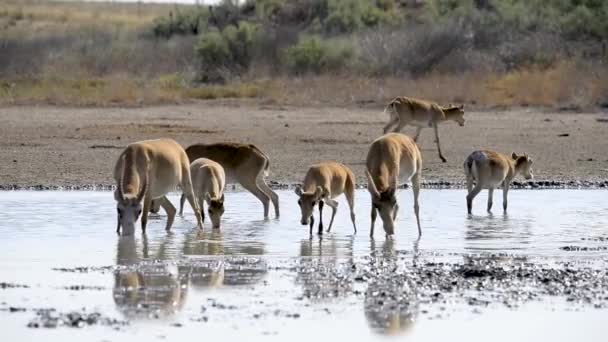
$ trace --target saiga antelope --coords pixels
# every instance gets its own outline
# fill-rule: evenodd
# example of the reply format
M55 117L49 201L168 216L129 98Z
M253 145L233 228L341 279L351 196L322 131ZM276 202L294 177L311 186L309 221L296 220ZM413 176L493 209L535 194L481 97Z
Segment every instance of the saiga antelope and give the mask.
M457 122L460 126L464 126L465 122L464 115L464 105L456 106L441 107L437 103L406 97L397 97L390 102L383 111L391 116L383 131L385 134L389 132L398 132L406 125L416 126L417 130L413 139L415 143L424 127L433 127L435 135L435 140L439 156L443 163L447 161L442 154L439 137L438 128L439 123L450 120Z
M192 181L193 190L200 208L201 216L204 223L204 201L208 206L208 212L214 229L220 228L220 221L224 211L224 202L225 172L221 165L214 161L204 158L200 158L193 161L190 166L190 170Z
M466 197L468 214L472 214L472 202L482 189L488 189L488 196L487 211L490 212L492 205L494 188L502 185L503 193L503 209L506 213L507 207L507 197L510 184L517 174L522 174L526 180L533 178L532 165L533 161L527 154L519 155L513 152L510 158L508 156L489 150L473 151L466 159L464 163L464 169L467 181L467 185L468 193ZM476 183L474 187L472 183Z
M332 208L332 214L329 226L326 232L330 232L337 210L338 202L333 199L344 193L349 206L351 219L355 234L357 230L355 222L354 203L355 177L351 170L344 165L336 162L324 162L311 166L306 174L303 185L295 187L295 193L299 196L298 203L301 209L301 224L306 225L310 223L310 232L311 236L314 222L313 211L317 202L319 206L319 219L318 234L323 234L322 211L325 202Z
M267 175L269 167L269 160L267 156L254 145L250 144L224 143L218 143L214 144L195 144L190 146L185 150L189 160L193 161L199 158L206 158L214 161L218 163L223 167L226 177L226 183L232 183L237 182L261 201L264 207L264 217L268 219L269 211L269 202L272 201L275 211L276 217L279 217L279 207L278 196L265 182L264 177ZM182 213L184 201L185 201L183 194L180 203L180 214Z
M415 142L408 136L398 133L389 133L377 139L371 144L366 161L366 174L368 182L368 189L372 199L370 236L373 237L375 221L379 212L385 232L389 236L394 235L394 223L399 208L396 196L397 187L400 179L406 182L411 180L414 198L414 208L419 236L421 236L421 230L419 216L419 195L422 164L421 153Z
M176 209L165 196L169 192L175 189L177 185L181 186L191 206L195 212L198 226L202 229L202 224L198 204L193 195L188 158L182 147L172 139L157 139L137 142L129 145L120 155L114 169L114 178L117 184L114 196L117 203L117 216L118 220L116 232L120 233L121 225L123 235L130 235L134 233L135 223L141 213L141 231L145 233L149 209L154 198L167 212L168 217L165 230L170 230L174 220Z

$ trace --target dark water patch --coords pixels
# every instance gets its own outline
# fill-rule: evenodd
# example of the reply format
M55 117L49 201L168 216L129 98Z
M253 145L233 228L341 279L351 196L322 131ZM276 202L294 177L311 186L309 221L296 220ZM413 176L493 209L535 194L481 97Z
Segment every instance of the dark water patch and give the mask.
M52 268L53 272L54 271L69 273L81 273L100 272L104 273L113 271L115 267L116 266L104 266L100 267L86 266L79 266L77 267L73 267L69 268L63 267Z
M48 328L50 329L62 327L75 328L83 328L89 326L99 325L113 327L111 328L119 329L129 324L129 322L105 316L102 314L97 312L87 313L84 309L80 311L72 311L65 313L58 312L54 309L38 309L36 312L36 317L27 324L27 328Z
M571 246L566 246L560 247L560 250L567 251L575 251L573 252L582 251L603 251L608 250L608 247L603 246L595 247L583 246L579 246L569 245Z
M91 149L120 149L125 148L125 146L113 145L105 145L101 144L99 145L92 145L88 147Z
M23 288L29 288L29 286L27 285L14 283L0 282L0 289L4 289Z
M79 285L78 285L71 285L67 286L64 286L60 288L62 289L72 291L83 291L87 290L102 291L107 289L106 287L100 286Z

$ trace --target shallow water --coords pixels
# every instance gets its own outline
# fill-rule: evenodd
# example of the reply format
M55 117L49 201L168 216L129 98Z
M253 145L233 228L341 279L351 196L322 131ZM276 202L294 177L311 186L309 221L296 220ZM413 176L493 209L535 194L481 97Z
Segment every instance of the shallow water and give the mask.
M184 218L177 217L171 234L164 232L165 216L150 219L146 236L123 238L115 236L115 206L111 192L0 192L0 282L29 286L0 288L0 314L5 332L15 339L43 336L52 340L87 339L124 340L190 336L193 332L231 340L241 336L250 339L322 337L349 337L369 339L398 331L422 341L459 337L480 341L500 329L499 339L537 340L539 336L559 341L576 337L598 341L606 313L604 302L568 303L563 295L519 301L517 306L488 304L481 307L459 303L457 296L441 303L428 300L418 282L391 283L391 272L410 274L412 265L425 261L458 264L490 258L509 265L522 261L536 268L588 267L606 270L608 240L606 191L594 190L510 191L508 216L502 214L500 190L495 194L493 215L485 212L486 192L476 198L473 217L467 216L463 190L424 190L421 194L421 223L424 236L418 242L410 191L399 192L400 209L395 239L386 241L379 219L374 240L369 239L369 194L361 189L356 196L358 234L353 234L346 203L342 198L332 233L309 238L308 227L300 225L295 193L280 190L281 219L262 220L262 205L248 192L227 193L222 231L211 231L209 223L203 233L194 228L194 217L188 207ZM27 328L39 308L53 308L60 312L83 310L130 322L127 326L92 326L79 329L60 327L52 330ZM403 293L414 293L413 299L399 298L403 311L378 310L369 300L372 288L386 285ZM355 281L345 273L371 266L376 275L366 281ZM328 224L331 210L326 206L324 223ZM11 313L8 307L23 308L24 312ZM170 200L179 203L175 194ZM483 292L474 299L485 298Z

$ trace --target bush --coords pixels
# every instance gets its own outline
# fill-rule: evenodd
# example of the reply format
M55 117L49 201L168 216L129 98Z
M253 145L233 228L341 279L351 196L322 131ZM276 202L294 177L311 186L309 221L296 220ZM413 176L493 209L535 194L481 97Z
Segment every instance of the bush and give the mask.
M286 49L285 53L286 59L286 64L290 72L297 74L301 74L309 72L318 73L338 70L348 65L352 59L353 53L352 48L333 42L326 42L317 37L309 37L300 40L298 44Z
M168 16L157 18L154 22L152 28L153 35L158 38L163 38L167 39L175 35L197 35L206 27L209 16L209 12L203 7L188 11L182 12L176 6L175 15L171 11Z
M374 75L398 75L409 74L417 76L430 72L440 63L456 51L468 49L469 44L464 29L458 24L453 23L435 27L430 25L411 27L403 27L369 32L356 38L359 42L358 63L363 72Z
M253 24L244 23L239 23L238 27L232 26L227 26L222 32L214 31L206 33L202 35L196 48L196 54L198 58L199 68L199 75L198 79L202 82L224 82L231 74L238 75L248 71L252 61L254 41L256 33L256 28Z
M362 0L328 0L328 17L322 22L326 32L335 34L340 33L346 33L355 31L365 27L372 27L391 22L391 13L378 8L372 1Z

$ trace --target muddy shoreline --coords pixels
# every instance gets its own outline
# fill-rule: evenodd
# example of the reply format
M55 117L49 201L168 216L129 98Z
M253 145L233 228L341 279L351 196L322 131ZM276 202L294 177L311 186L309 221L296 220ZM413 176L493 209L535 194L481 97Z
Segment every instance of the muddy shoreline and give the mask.
M511 189L541 190L552 189L608 189L608 180L584 181L574 181L539 180L537 181L514 181L511 185ZM110 184L72 185L44 185L40 184L34 185L4 184L0 184L0 191L113 191L116 185ZM443 189L447 190L454 189L466 189L466 184L459 182L440 181L436 182L423 182L420 188L427 189ZM290 183L268 182L269 187L275 190L293 189L297 185L302 183ZM245 191L238 185L229 185L226 191ZM367 185L359 183L355 186L359 189L365 189ZM402 190L410 187L406 184L401 186Z
M289 312L267 304L254 309L245 304L239 307L222 303L211 294L202 305L200 314L177 323L165 323L175 327L212 322L217 311L238 310L246 313L242 320L257 320L267 315L291 320L310 315L305 308L325 300L342 300L364 306L372 328L382 330L391 317L406 322L421 319L445 319L455 312L464 309L479 315L491 307L517 308L531 302L544 302L550 298L558 298L574 308L607 309L608 301L605 290L608 286L608 273L605 267L569 261L554 261L551 265L541 260L501 253L463 254L457 257L463 261L438 261L444 256L413 251L394 251L389 248L367 256L338 262L315 257L278 260L255 256L214 258L194 261L178 260L171 262L154 260L127 267L121 266L57 268L55 272L85 274L90 273L117 274L121 272L147 272L150 265L172 264L182 270L209 270L210 274L220 265L224 271L275 273L294 280L304 288L301 293L292 293L284 298L283 307L289 302ZM84 328L88 326L100 325L119 330L129 325L130 319L113 318L85 306L79 311L64 311L60 308L49 307L43 308L21 306L11 303L2 303L0 310L13 314L28 314L31 318L27 324L27 328ZM144 315L150 319L163 318L157 310L143 306L137 306L137 315ZM69 291L107 291L108 289L69 286L62 289ZM27 284L8 284L2 289L29 288ZM260 296L260 287L252 287L252 296ZM150 291L171 291L151 286ZM122 293L114 288L115 296ZM142 287L134 291L147 291ZM327 309L327 315L333 314Z
M134 141L164 137L173 138L185 147L191 144L226 141L255 144L268 155L270 162L268 181L277 189L301 182L309 165L324 160L337 160L352 168L359 184L365 184L364 169L366 156L370 143L379 136L388 119L379 108L315 106L305 107L278 106L253 100L249 101L206 101L179 105L136 108L80 108L53 106L17 106L0 108L0 176L0 189L106 189L113 184L112 169L117 157L125 146ZM438 158L432 130L423 129L419 142L423 156L422 179L428 188L460 188L464 182L462 164L467 155L476 149L489 148L505 153L527 153L535 159L534 173L537 180L527 185L534 188L605 188L608 181L608 163L605 114L600 111L581 113L553 111L544 108L476 109L465 112L466 124L463 128L448 121L439 127L443 153L449 162L443 164ZM402 133L413 134L414 128L406 127ZM521 185L524 179L517 178Z

